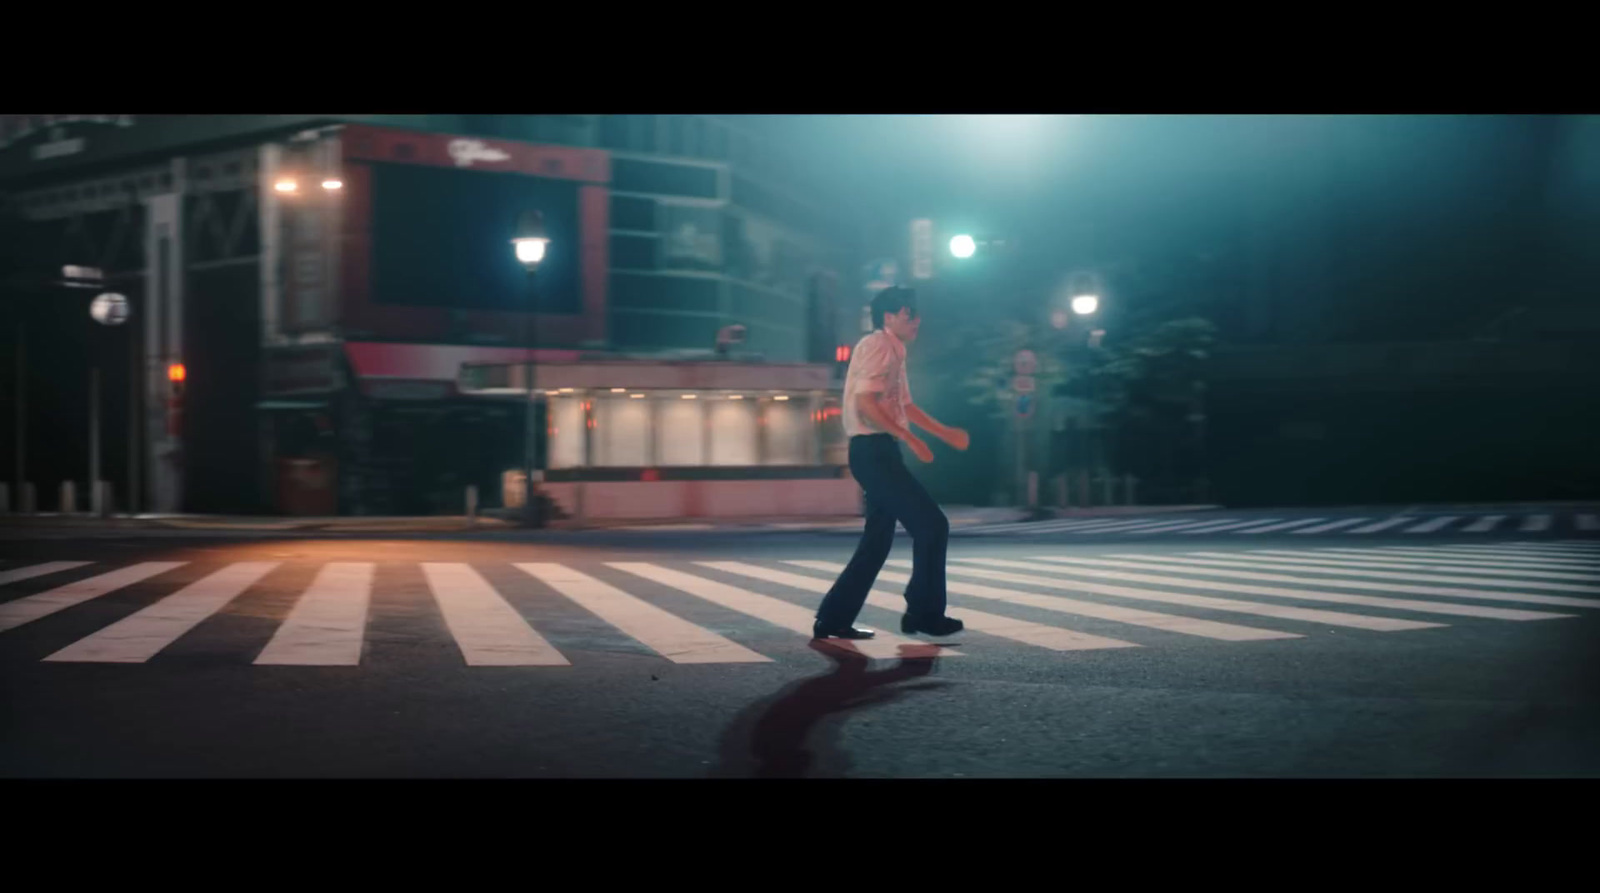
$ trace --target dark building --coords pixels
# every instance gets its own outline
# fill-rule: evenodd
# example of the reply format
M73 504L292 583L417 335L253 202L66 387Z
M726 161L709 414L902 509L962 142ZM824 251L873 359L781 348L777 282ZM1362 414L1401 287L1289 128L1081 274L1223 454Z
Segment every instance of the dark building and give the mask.
M457 509L465 483L497 494L502 471L520 464L529 422L520 405L466 398L456 385L463 366L525 362L556 363L607 354L711 351L719 328L736 323L747 327L745 350L773 363L832 362L840 249L826 238L822 217L759 135L720 119L689 116L9 116L0 127L0 182L13 335L4 344L8 402L24 423L4 445L8 476L32 482L48 507L58 481L87 479L88 368L104 369L102 478L111 481L118 506L157 511L403 514ZM100 328L88 318L86 296L62 290L59 271L66 263L100 268L106 289L128 295L133 321L117 329ZM510 248L519 213L540 210L550 234L549 254L531 280Z

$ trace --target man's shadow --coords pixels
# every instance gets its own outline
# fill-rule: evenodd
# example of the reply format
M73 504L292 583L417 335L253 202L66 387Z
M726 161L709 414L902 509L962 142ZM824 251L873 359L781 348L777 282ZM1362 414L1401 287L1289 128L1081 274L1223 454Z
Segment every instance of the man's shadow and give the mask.
M931 674L938 650L918 645L901 646L899 659L892 667L869 671L870 659L852 647L816 639L808 645L836 664L829 673L799 681L741 712L724 735L720 765L710 773L717 777L799 778L818 768L829 770L826 774L841 774L848 762L836 744L843 713L896 700L911 692L941 688L951 683L937 681L886 689L894 683Z

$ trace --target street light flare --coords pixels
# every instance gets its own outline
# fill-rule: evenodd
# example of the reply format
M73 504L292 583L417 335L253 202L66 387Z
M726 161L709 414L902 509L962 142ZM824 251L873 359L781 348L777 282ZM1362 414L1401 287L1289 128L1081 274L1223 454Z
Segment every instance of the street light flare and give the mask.
M958 258L969 258L975 253L976 247L975 240L969 235L960 235L953 237L950 243L951 253Z
M1084 294L1073 297L1071 302L1072 310L1079 315L1089 315L1093 314L1097 311L1099 304L1099 299L1096 295L1088 294Z

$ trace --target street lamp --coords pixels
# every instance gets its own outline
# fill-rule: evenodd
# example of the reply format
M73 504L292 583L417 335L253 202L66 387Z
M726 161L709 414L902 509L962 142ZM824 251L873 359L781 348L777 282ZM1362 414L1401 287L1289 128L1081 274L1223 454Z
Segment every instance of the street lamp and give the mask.
M955 236L950 243L950 251L955 257L964 259L972 256L976 250L976 242L972 236L963 234Z
M90 454L89 497L92 514L100 515L108 514L110 506L100 482L100 410L100 369L97 362L91 369L90 394ZM127 298L119 293L106 292L97 296L90 304L90 316L99 324L109 327L116 327L126 322L130 314ZM130 507L133 500L130 493Z
M1099 299L1097 295L1091 294L1082 294L1074 296L1071 300L1071 305L1073 312L1081 316L1093 315L1097 311L1099 304Z
M529 286L529 305L524 318L527 352L524 367L524 378L526 390L524 470L525 474L524 501L525 520L533 527L543 526L542 512L535 505L534 473L540 436L534 412L534 352L537 346L537 304L536 273L539 265L545 258L549 240L542 213L537 210L528 210L521 214L512 242L517 260L523 265L527 273Z
M542 213L536 210L531 210L523 213L519 219L516 236L512 239L518 261L524 264L531 274L540 262L544 259L549 240L545 227Z

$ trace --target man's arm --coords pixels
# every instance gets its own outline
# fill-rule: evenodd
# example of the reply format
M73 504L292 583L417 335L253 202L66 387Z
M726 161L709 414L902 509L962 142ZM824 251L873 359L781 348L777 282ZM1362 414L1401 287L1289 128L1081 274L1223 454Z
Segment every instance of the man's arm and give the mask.
M906 427L901 427L879 403L879 392L865 392L857 395L856 402L858 411L870 419L881 429L905 442L922 462L932 461L932 453L925 443Z
M908 421L927 431L957 450L965 450L969 444L969 436L964 430L943 425L914 404L908 404L905 408Z

